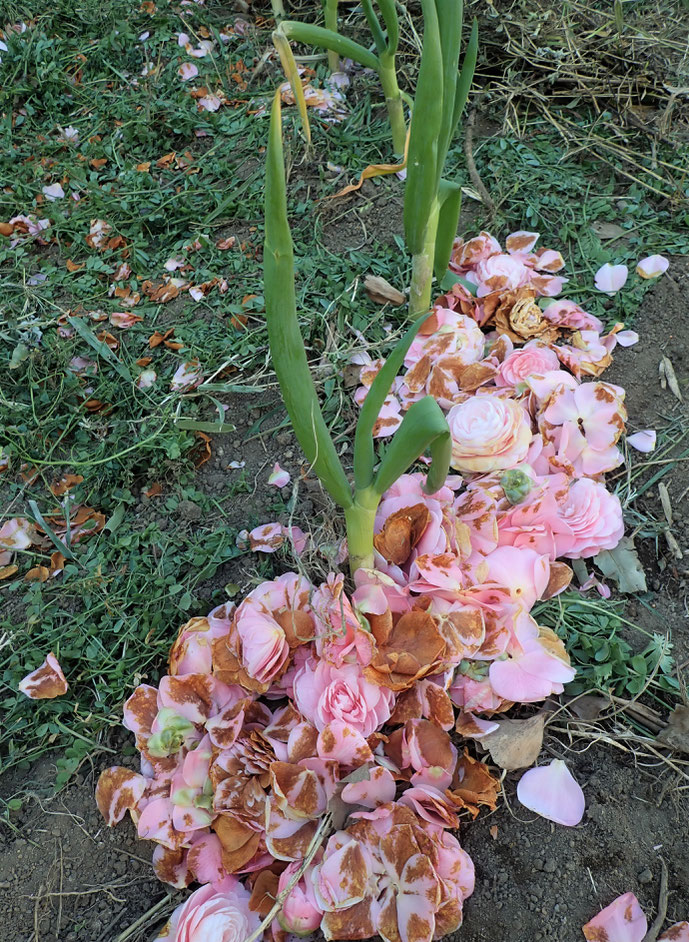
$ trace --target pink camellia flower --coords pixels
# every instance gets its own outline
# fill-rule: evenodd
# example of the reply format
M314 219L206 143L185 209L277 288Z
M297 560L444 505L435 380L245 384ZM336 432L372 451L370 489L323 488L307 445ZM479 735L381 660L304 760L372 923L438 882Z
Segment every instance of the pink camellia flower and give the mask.
M605 485L587 478L582 478L574 482L569 489L567 497L559 511L561 518L568 526L571 532L570 538L564 537L562 542L570 544L565 551L563 546L559 552L570 559L592 557L602 550L610 550L615 548L624 534L624 523L621 505L618 497L606 489Z
M52 699L66 693L68 686L60 665L53 652L50 652L42 665L22 679L17 688L28 697L32 699Z
M646 429L633 434L626 437L626 443L641 453L648 453L654 450L656 446L656 430Z
M596 288L600 291L612 295L618 292L625 285L628 275L628 268L624 265L613 265L609 263L605 263L596 273L594 281Z
M478 284L477 297L483 297L495 291L504 292L513 290L529 282L531 273L525 264L513 255L507 254L497 254L477 263L472 279Z
M668 259L660 255L651 255L640 260L636 267L636 271L639 276L645 279L650 279L658 277L667 271L669 267L669 263Z
M367 682L359 665L344 662L339 668L326 661L310 659L296 674L293 685L295 702L300 712L320 731L333 721L342 721L366 738L382 726L390 716L395 699L392 690Z
M629 892L619 897L586 924L582 928L585 938L591 942L595 942L602 939L608 942L642 942L647 930L647 920L634 893Z
M280 488L286 487L290 480L290 473L281 468L278 462L276 462L271 473L268 478L268 485Z
M460 471L483 473L496 470L505 470L518 464L525 459L532 437L529 419L520 403L494 396L485 395L472 397L452 408L446 416L452 437L452 467Z
M249 908L250 894L234 876L228 876L219 882L202 886L190 895L185 902L175 910L166 926L154 942L244 942L260 925L260 916Z
M551 348L537 343L529 343L522 348L515 350L500 364L495 381L497 386L508 386L517 387L532 375L542 375L559 369L559 361L557 356Z
M318 905L312 882L303 875L288 894L278 915L278 920L281 926L285 931L300 936L314 932L318 929L323 914ZM292 861L279 877L278 892L283 893L301 866L301 861Z
M565 826L576 826L582 821L585 808L585 800L583 791L570 772L563 760L554 759L549 765L530 769L521 778L517 787L517 797L521 804L545 818Z

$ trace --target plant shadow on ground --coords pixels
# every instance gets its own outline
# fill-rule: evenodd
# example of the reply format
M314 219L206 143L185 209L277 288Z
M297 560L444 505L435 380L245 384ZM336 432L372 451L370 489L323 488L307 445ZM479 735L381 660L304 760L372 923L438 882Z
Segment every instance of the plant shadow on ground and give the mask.
M0 900L9 920L8 939L113 939L157 905L127 940L145 939L171 905L167 890L148 875L150 848L136 842L129 826L106 832L92 802L94 774L111 761L133 762L133 743L120 730L122 702L137 682L156 680L180 623L294 564L293 559L241 554L234 542L238 531L272 519L328 523L328 504L306 475L269 371L261 289L262 159L268 120L261 110L280 77L273 63L251 76L269 43L268 10L244 31L235 29L236 11L224 6L132 5L84 3L80 18L62 1L37 12L14 2L4 15L10 23L31 19L25 32L8 35L2 68L13 97L4 128L0 222L25 213L52 220L44 244L0 237L2 384L2 498L6 517L66 509L49 487L69 472L83 477L68 499L104 514L104 530L73 545L74 558L54 580L25 582L27 570L48 560L46 552L19 553L17 573L0 583L5 609L0 627L1 809L4 816ZM686 564L669 549L654 474L664 467L675 514L671 531L685 549L688 537L681 408L656 386L659 350L670 356L687 397L686 328L680 321L688 271L677 259L676 300L670 280L653 289L634 277L614 300L592 291L593 273L605 260L633 264L643 253L689 254L687 198L661 201L651 192L653 159L674 165L681 159L666 139L640 151L641 171L598 145L572 153L544 110L506 108L499 81L483 105L472 149L477 168L497 207L493 219L476 199L460 141L451 152L451 169L467 187L460 232L470 234L487 225L499 236L527 226L567 256L568 295L608 321L637 319L642 345L621 353L606 378L628 388L632 426L659 428L661 465L639 460L617 483L649 573L651 591L625 608L625 618L664 638L669 627L679 665L689 658L686 616ZM684 808L685 763L669 769L615 721L549 739L552 754L567 757L590 798L586 827L569 834L541 820L525 825L506 808L461 833L480 875L460 937L467 942L504 938L576 940L580 925L615 894L633 888L649 913L657 895L656 844L672 848L670 866L676 919L689 884L689 850L676 831ZM368 164L391 159L382 104L370 76L358 75L349 94L350 118L340 126L314 121L314 150L307 155L294 122L287 130L302 328L340 448L354 417L350 391L339 377L364 332L372 355L386 351L404 313L375 306L363 292L362 276L370 270L400 287L409 279L401 235L401 182L378 177L346 199L326 200ZM604 686L667 711L682 677L654 643L607 608L605 615L571 612L563 621L556 601L543 616L561 627L590 687ZM176 70L189 59L176 39L180 32L216 39L213 56L198 59L199 80L231 101L214 113L200 109ZM53 649L71 683L67 696L37 705L17 693L17 682ZM564 113L576 137L594 126L606 140L610 128L585 98ZM196 302L185 292L161 304L154 289L179 272L196 286L217 281ZM206 381L199 391L169 389L178 366L198 358ZM281 494L265 485L275 459L299 482L298 494ZM412 79L418 55L407 29L402 68ZM143 318L126 331L111 325L111 313L132 311ZM110 225L105 244L92 244L92 219ZM74 370L74 357L93 359L98 371L83 377ZM142 369L155 369L158 382L143 390L134 384ZM42 188L60 182L66 197L49 202ZM97 337L104 329L119 343L109 356ZM77 128L79 141L65 141L61 128ZM173 329L166 342L151 347L150 338ZM507 776L504 792L512 801L515 776Z

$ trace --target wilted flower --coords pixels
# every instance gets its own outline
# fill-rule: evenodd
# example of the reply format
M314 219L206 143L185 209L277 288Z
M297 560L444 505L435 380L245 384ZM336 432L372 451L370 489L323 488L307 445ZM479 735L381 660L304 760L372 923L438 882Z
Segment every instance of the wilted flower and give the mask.
M523 408L518 402L487 395L472 397L452 408L447 416L452 438L452 466L460 471L475 472L485 472L508 469L524 460L532 437L529 419Z

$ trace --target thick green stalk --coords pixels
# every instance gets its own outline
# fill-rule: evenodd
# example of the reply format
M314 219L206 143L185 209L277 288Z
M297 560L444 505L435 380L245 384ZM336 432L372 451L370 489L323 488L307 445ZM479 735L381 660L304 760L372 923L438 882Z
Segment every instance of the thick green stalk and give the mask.
M380 494L369 487L364 489L355 491L353 504L345 510L345 516L350 570L352 577L358 568L373 568L374 564L373 538L376 512L380 499Z
M325 28L334 33L338 34L338 0L324 0ZM335 51L329 48L328 53L328 64L331 73L339 71L340 63L339 54Z
M403 154L405 149L407 132L404 114L403 102L397 80L395 57L394 53L385 53L380 56L379 75L386 102L391 130L394 151L398 154Z
M431 305L432 285L440 204L436 196L431 206L422 246L421 251L412 256L412 278L410 287L409 310L410 317L415 318L428 311Z
M274 18L276 23L278 23L285 18L286 14L283 3L283 0L271 0L271 6Z
M282 396L296 436L307 458L325 488L341 507L346 508L352 504L351 488L324 420L309 367L297 319L294 274L293 246L287 215L285 170L283 153L280 98L278 92L274 99L271 114L269 143L266 162L264 267L264 290L269 344L274 368L280 385Z

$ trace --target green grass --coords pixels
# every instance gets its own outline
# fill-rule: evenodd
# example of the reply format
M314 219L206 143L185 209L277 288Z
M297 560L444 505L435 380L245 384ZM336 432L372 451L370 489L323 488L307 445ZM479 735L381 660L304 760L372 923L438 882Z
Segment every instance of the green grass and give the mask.
M98 535L78 544L62 575L42 585L22 581L26 570L46 560L33 551L19 554L17 577L0 583L4 615L0 625L0 770L27 764L48 749L58 749L59 782L64 782L83 759L107 748L106 731L119 722L121 701L141 678L155 680L180 623L228 597L216 578L219 568L239 555L234 540L237 529L264 521L238 518L234 502L242 481L219 497L200 489L192 461L197 429L220 429L226 393L248 386L247 409L268 400L261 274L263 150L268 116L251 114L267 102L280 76L270 62L245 90L234 81L241 61L251 70L269 43L268 28L219 39L234 17L216 4L186 6L158 0L154 14L123 0L55 3L14 3L5 6L5 21L33 20L23 35L9 34L2 64L4 95L0 177L11 184L0 191L0 222L21 213L51 218L47 246L0 237L1 453L10 463L0 480L5 517L29 514L29 499L45 514L57 506L48 486L67 471L84 476L71 497L104 513L109 525ZM320 202L368 164L391 159L384 106L373 77L359 76L349 94L350 118L332 127L314 119L314 151L307 156L293 115L285 125L303 329L311 353L332 369L324 381L325 413L341 435L347 421L347 399L337 375L357 341L353 330L365 331L375 350L386 347L386 327L404 315L375 308L358 284L369 269L403 287L409 268L402 241L377 235L377 199L403 193L396 178L377 178L360 194L336 206ZM592 290L594 270L605 260L633 262L651 251L689 253L686 213L656 207L641 187L622 182L605 165L566 155L552 127L534 121L525 140L496 136L477 142L477 166L499 209L493 230L500 239L518 227L539 230L542 244L563 250L567 259L568 295L610 320L632 317L647 286L635 277L612 303ZM183 256L194 284L226 278L226 294L214 288L197 304L185 292L167 305L153 302L141 292L143 281L161 282L168 259ZM53 649L71 682L68 694L52 702L32 703L16 692L17 682ZM217 40L213 55L197 60L199 79L182 83L176 68L189 59L176 40L184 30L196 46L201 29ZM214 384L193 395L170 391L170 381L178 365L195 357ZM111 288L142 293L134 312L144 320L125 332L86 315L126 310ZM198 110L188 88L204 84L238 102L213 114ZM123 242L102 252L87 244L91 219L104 219ZM138 359L150 355L159 380L147 391L134 388ZM589 227L602 219L622 226L626 238L604 244ZM200 522L182 527L175 514L180 500L192 500L202 509ZM84 382L68 366L75 355L97 361L97 374ZM150 334L172 328L181 350L147 346ZM459 141L450 155L451 172L469 186ZM154 480L165 483L164 495L148 508L139 497ZM44 186L62 181L66 199L38 203ZM362 235L336 237L335 215L360 226ZM95 337L104 328L119 339L118 351L106 354ZM57 330L69 313L83 326L70 337ZM282 426L279 413L272 413L248 435ZM60 126L78 128L78 145L60 140ZM346 180L335 182L326 162L344 167ZM220 251L216 242L236 234L238 247ZM115 283L112 276L124 261L132 271ZM84 408L88 397L107 405L96 413ZM39 475L27 485L20 471L36 467ZM250 561L265 576L273 564ZM245 328L231 320L247 314ZM174 151L178 159L156 163Z

